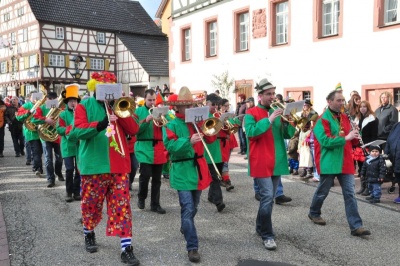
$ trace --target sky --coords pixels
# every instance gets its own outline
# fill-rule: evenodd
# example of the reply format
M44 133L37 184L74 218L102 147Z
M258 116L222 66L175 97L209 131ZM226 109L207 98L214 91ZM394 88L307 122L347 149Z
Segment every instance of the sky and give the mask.
M138 0L138 2L140 2L143 7L147 12L150 16L150 17L154 19L158 8L161 2L161 0Z

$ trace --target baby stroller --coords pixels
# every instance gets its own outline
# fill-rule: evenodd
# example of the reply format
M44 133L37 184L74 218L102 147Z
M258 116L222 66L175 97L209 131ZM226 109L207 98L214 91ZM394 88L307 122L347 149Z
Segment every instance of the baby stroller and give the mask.
M392 163L389 159L388 156L383 155L384 159L385 159L386 167L386 175L383 182L391 182L392 184L387 190L389 194L393 194L395 191L395 187L396 181L394 175L393 167Z

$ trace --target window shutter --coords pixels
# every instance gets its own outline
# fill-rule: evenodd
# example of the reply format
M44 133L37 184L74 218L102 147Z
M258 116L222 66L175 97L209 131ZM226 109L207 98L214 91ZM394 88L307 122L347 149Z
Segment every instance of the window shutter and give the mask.
M8 72L11 73L12 71L12 62L10 59L7 64L8 64Z
M90 61L90 57L86 57L86 69L91 69Z
M69 55L65 55L65 67L68 68L69 68L70 64Z
M49 67L49 54L48 53L44 53L43 56L43 65L47 67L48 65Z
M20 90L20 95L25 96L25 85L21 85Z
M9 71L9 62L7 61L5 61L5 73L8 73Z
M29 56L25 56L27 57L24 57L24 69L28 69L29 67Z
M17 57L15 60L15 71L18 72L19 71L19 67L20 61Z
M109 71L110 65L110 61L111 60L107 59L105 61L105 71Z
M36 65L39 65L40 61L39 58L39 54L36 54Z

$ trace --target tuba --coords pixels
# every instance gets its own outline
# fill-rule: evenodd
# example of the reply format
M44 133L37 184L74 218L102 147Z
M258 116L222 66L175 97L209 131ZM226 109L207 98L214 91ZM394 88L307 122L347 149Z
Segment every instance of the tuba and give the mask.
M223 124L218 118L212 117L204 121L203 125L201 126L201 130L205 136L213 136L217 134L222 129L224 125Z
M42 140L52 142L56 141L59 136L56 130L56 127L46 123L47 124L42 124L38 126L38 132L39 136ZM63 102L64 98L60 95L57 100L58 100L58 107L51 108L49 112L46 116L46 118L50 118L55 121L58 120L59 117L65 106L65 103Z
M307 118L303 117L299 117L295 112L291 112L290 115L290 119L282 115L281 116L282 119L287 122L291 122L292 121L296 123L296 127L301 130L309 121ZM274 110L280 109L284 110L285 109L285 105L279 102L273 102L270 107Z
M25 119L24 124L27 129L31 131L36 132L36 126L35 124L31 122L31 120L33 117L35 110L43 104L45 103L46 99L47 92L46 90L42 88L43 96L39 101L38 99L32 108L31 108L29 116Z

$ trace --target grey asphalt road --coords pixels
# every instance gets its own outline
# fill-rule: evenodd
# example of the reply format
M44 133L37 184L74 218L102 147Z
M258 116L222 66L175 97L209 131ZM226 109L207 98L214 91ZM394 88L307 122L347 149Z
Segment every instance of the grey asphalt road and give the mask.
M275 265L398 265L400 260L398 249L399 220L400 216L398 209L390 207L392 203L372 205L363 200L357 202L365 226L372 231L372 236L363 239L351 236L345 217L343 199L339 190L333 191L328 197L323 208L323 217L328 221L326 226L313 225L307 216L308 210L315 187L287 177L283 178L285 194L292 197L293 201L287 205L274 205L273 220L278 250L268 252L255 232L255 220L258 204L255 200L252 185L252 179L247 176L247 166L243 156L233 154L231 166L231 178L235 186L233 192L223 191L226 208L222 213L218 213L215 207L207 201L207 190L203 192L195 222L198 230L201 259L200 265L240 265L244 266ZM85 251L80 215L79 202L66 203L64 200L65 188L64 182L56 181L56 188L46 188L46 180L35 177L23 158L15 158L9 137L6 137L5 157L0 159L0 198L6 223L10 253L11 265L122 265L119 261L120 248L119 239L105 236L105 222L103 221L96 230L99 252L90 254ZM180 210L177 193L170 188L167 180L163 180L161 195L162 206L166 209L167 214L161 215L151 212L147 203L145 210L140 210L136 207L138 184L136 179L131 201L134 220L133 240L134 252L143 265L191 265L187 258L184 239L180 232Z

